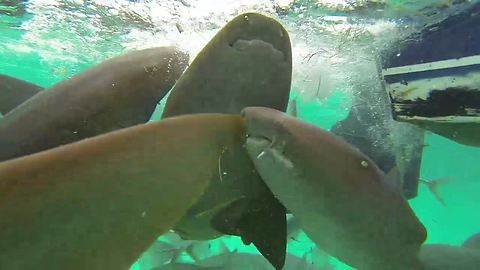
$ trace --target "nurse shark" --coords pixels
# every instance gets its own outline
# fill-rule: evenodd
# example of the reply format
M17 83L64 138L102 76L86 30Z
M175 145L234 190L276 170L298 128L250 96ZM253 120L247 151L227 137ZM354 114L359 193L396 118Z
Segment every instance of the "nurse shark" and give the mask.
M162 117L164 120L176 115L211 113L239 114L242 109L249 106L263 106L285 111L287 107L292 75L292 61L290 40L287 32L280 23L273 19L256 13L245 13L236 17L224 26L199 53L175 85L168 97ZM204 196L188 211L186 216L173 229L185 239L206 240L215 238L225 234L240 236L245 244L253 243L257 248L272 264L277 269L281 269L285 261L286 245L286 209L274 196L257 173L253 164L243 146L239 145L231 149L227 150L218 161L220 173L214 175Z
M423 245L419 253L419 258L425 266L427 270L475 270L479 268L480 264L480 232L469 237L461 246L457 246L442 244L427 244Z
M423 265L418 261L417 252L426 238L426 230L403 197L399 188L387 181L385 174L376 166L374 162L356 148L335 135L276 110L259 107L250 107L242 111L246 123L247 135L246 148L262 178L272 191L300 222L305 233L322 249L331 255L358 269L374 270L379 269L423 269Z
M148 122L160 99L167 93L184 70L188 61L188 56L174 47L160 47L131 52L109 59L104 62L38 93L5 115L0 122L0 160L5 160L38 152L118 129Z
M5 161L0 163L0 240L0 269L128 269L149 246L162 234L167 232L204 193L213 174L218 173L218 159L223 150L242 143L245 136L244 123L240 116L213 114L175 117L158 122L134 126L37 153Z

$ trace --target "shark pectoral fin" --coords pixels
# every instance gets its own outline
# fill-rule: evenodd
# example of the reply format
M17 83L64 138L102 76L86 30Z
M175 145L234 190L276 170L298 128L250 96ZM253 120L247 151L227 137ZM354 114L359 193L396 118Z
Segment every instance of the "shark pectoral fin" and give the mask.
M40 92L43 88L37 85L12 77L6 75L0 74L0 115L5 115L30 98Z
M249 204L249 199L245 198L240 198L221 210L214 216L210 222L210 225L216 230L221 233L229 235L238 235L237 224L242 214L247 208Z
M220 212L212 219L211 224L213 228L222 233L229 235L235 235L241 237L243 243L246 245L253 243L262 255L277 269L282 269L285 262L286 250L286 211L284 206L270 193L268 196L264 196L260 199L253 200L250 198L243 198L234 202ZM239 214L242 217L238 218Z
M244 214L237 227L239 232L239 235L244 243L253 243L261 254L273 265L275 269L282 269L285 263L287 238L286 235L287 231L286 224L286 209L270 192L271 196L265 196L258 200L250 202L249 210Z

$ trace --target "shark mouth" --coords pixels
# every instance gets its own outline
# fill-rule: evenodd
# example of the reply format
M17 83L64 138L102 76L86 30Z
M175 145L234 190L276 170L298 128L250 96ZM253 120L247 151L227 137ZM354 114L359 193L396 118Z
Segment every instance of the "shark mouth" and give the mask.
M286 55L280 50L279 50L272 44L263 40L257 39L247 40L241 39L237 40L231 44L231 47L238 51L242 52L247 51L254 51L258 50L267 51L272 53L274 59L283 60L281 61L286 61Z
M291 169L294 167L292 162L284 154L284 144L275 142L268 138L263 136L257 136L247 135L246 145L247 149L250 153L254 153L257 159L261 160L265 158L270 158L266 156L270 156L272 158L278 163L282 164L285 168Z

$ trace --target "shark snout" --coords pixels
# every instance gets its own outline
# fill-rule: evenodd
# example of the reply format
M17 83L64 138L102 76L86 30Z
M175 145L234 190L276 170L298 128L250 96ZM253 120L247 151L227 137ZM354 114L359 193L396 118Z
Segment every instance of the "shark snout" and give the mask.
M248 107L243 109L241 113L246 125L246 131L247 135L246 146L249 153L253 156L259 156L265 151L269 149L282 153L285 146L285 140L282 139L283 129L280 118L284 114L281 112L273 109L262 107Z
M283 61L287 60L285 55L282 51L278 50L270 43L264 42L266 41L256 39L252 40L246 40L240 39L235 42L232 46L232 47L238 51L243 52L251 53L257 51L264 51L271 54L277 62L278 61Z
M291 52L290 41L288 33L280 23L274 19L257 13L245 13L234 18L229 25L227 25L229 31L225 31L225 38L229 45L239 51L259 49L267 49L272 51L284 61L291 62Z

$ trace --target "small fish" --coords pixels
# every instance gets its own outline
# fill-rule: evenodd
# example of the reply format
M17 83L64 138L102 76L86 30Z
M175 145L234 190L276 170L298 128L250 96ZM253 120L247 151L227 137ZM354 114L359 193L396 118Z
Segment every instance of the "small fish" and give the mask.
M159 238L145 251L140 259L135 263L142 269L149 269L162 266L168 263L173 263L178 262L180 257L183 255L188 255L195 263L200 262L203 258L208 257L212 253L210 241L183 240L179 235L172 231L163 235ZM227 252L229 250L222 241L222 246L221 253Z
M227 270L223 267L206 267L198 266L193 264L185 263L174 262L172 263L171 263L156 267L150 269L152 270Z
M142 255L137 261L136 264L142 269L147 269L163 265L167 263L175 262L185 250L186 247L182 245L178 245L177 243L172 243L164 241L157 239Z
M155 270L178 269L199 269L222 270L235 270L256 269L267 270L274 269L265 258L257 254L247 253L240 253L235 250L226 253L206 258L200 262L188 265L184 264L180 265L179 263L173 264L168 264L161 268ZM288 270L332 270L331 264L327 263L321 265L317 265L307 260L307 253L302 257L298 257L288 253L286 256L285 266L281 269ZM186 268L177 268L183 266Z
M293 98L289 103L288 110L291 116L296 117L298 117L297 104L297 96Z
M419 179L420 183L421 183L425 184L430 191L440 204L441 203L444 207L448 207L444 200L440 195L438 191L438 189L439 185L443 185L452 181L452 177L447 177L445 178L440 178L431 180Z

